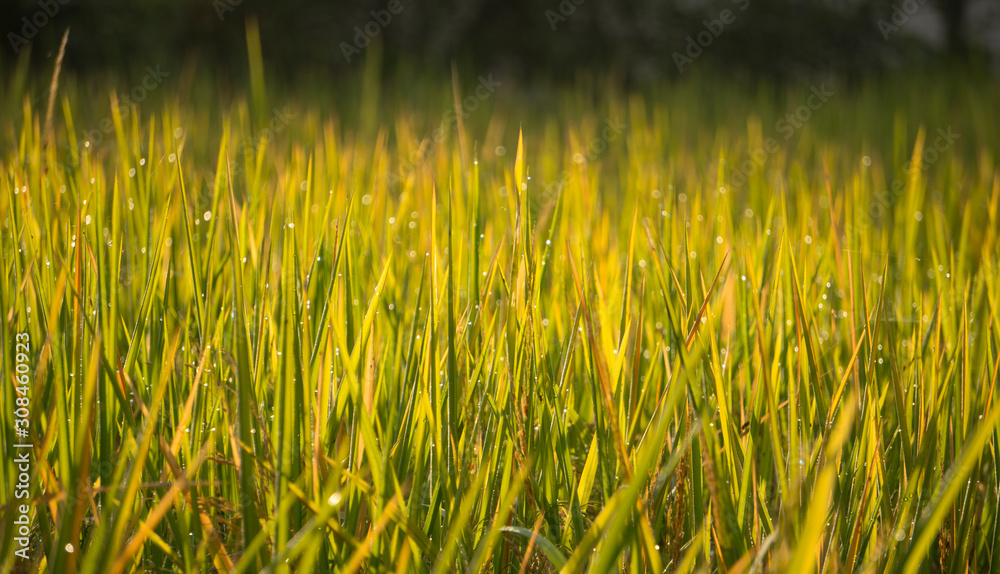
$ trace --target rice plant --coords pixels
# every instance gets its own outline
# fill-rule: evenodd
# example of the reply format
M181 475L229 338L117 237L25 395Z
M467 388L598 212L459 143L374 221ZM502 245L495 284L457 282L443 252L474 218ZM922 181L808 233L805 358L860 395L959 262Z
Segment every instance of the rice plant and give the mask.
M571 87L545 86L540 99L503 80L484 96L475 74L420 80L404 72L382 82L376 52L353 84L282 87L270 83L251 27L250 84L242 91L221 91L208 75L178 73L140 105L126 104L108 87L65 75L54 92L20 68L6 84L0 155L0 301L3 362L0 571L95 572L839 572L998 572L998 353L1000 186L996 81L946 83L919 76L881 82L747 87L734 80L692 73L680 83L639 90L588 77ZM30 477L22 490L17 456L30 455Z

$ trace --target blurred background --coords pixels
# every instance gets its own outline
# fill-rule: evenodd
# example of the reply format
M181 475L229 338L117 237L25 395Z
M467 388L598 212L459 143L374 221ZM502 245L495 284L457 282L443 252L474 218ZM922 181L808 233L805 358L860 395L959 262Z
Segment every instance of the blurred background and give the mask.
M319 74L335 80L356 71L370 44L379 43L386 71L403 66L447 72L452 63L521 80L571 78L581 70L611 71L630 82L656 81L685 74L692 63L739 77L792 79L826 72L850 78L898 70L962 66L974 74L996 75L1000 69L1000 0L565 0L363 0L327 3L318 0L4 0L0 5L0 25L5 41L0 53L0 68L10 70L27 49L32 67L50 69L63 30L72 27L63 69L72 72L109 71L134 75L154 63L175 71L186 66L226 77L246 74L246 20L257 18L266 66L288 79Z

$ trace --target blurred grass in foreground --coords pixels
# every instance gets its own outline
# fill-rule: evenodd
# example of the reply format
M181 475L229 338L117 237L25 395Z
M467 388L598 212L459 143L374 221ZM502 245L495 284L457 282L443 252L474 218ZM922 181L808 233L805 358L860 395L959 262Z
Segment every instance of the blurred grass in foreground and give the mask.
M141 107L125 107L106 91L66 77L56 107L52 145L45 145L44 109L12 82L0 135L3 366L12 373L14 332L31 334L32 560L14 557L12 491L4 490L0 567L58 572L207 571L720 571L998 571L998 367L998 86L987 81L952 84L923 78L858 86L746 87L703 76L635 94L583 79L577 88L533 91L489 77L379 83L376 53L356 84L294 91L267 86L259 56L253 58L249 98L224 96L208 78L169 77ZM15 442L12 408L1 409L4 452ZM3 485L16 480L12 454L0 464ZM2 405L14 405L15 391L5 374Z

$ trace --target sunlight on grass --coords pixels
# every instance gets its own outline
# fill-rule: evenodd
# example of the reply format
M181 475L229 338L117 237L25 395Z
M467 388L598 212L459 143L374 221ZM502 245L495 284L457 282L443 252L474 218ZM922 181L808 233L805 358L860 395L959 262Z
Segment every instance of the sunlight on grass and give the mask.
M375 72L339 89L334 104L268 86L253 26L250 99L215 94L207 77L194 90L212 100L196 105L168 84L156 103L125 109L104 91L67 80L53 119L53 145L46 145L43 110L22 94L4 104L24 115L3 119L0 190L4 369L15 373L14 332L30 335L30 434L15 438L13 408L2 409L4 448L24 439L32 445L30 569L91 573L148 571L601 572L900 571L997 571L998 526L998 278L997 86L984 83L951 107L952 89L917 78L908 86L823 87L834 95L813 107L817 86L750 92L724 80L699 77L655 90L629 92L583 80L577 90L550 88L540 104L506 84L482 97L473 78L381 85ZM0 571L21 562L9 533L0 544ZM77 140L106 117L110 131L103 143ZM4 491L4 533L14 532L13 492ZM0 467L4 485L18 480L12 455ZM16 386L5 384L2 404L14 405Z

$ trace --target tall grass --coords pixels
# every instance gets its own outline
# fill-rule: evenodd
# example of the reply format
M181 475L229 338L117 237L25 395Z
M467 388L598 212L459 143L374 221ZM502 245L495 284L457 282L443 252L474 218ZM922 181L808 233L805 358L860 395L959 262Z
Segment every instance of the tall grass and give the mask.
M102 573L143 571L236 572L795 571L998 572L998 345L998 202L996 83L948 86L924 79L841 88L786 141L774 122L808 101L810 87L744 89L734 82L703 77L635 94L583 80L576 90L551 88L536 102L514 85L463 109L472 81L396 81L382 87L371 68L360 83L340 86L332 106L319 90L283 91L267 85L257 46L250 100L217 95L207 78L164 88L153 101L129 110L71 78L64 78L51 147L25 81L10 83L3 122L0 189L4 374L13 371L13 332L31 334L32 559L13 555L13 378L4 375L1 570ZM769 139L779 143L739 184L734 171ZM961 135L931 161L906 163L932 149L939 127ZM105 116L114 128L100 145L78 139ZM288 124L265 135L280 112Z

